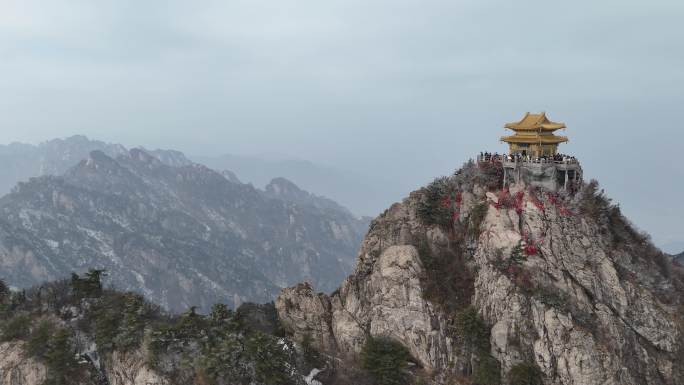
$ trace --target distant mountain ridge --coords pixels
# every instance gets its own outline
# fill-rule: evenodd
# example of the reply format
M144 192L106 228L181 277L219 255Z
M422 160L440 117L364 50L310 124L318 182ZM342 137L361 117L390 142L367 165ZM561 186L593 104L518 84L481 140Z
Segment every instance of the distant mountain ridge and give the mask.
M174 166L185 165L196 162L218 171L229 170L237 179L263 189L273 178L282 177L291 181L301 188L331 199L350 210L358 216L375 216L395 199L401 198L403 189L399 180L382 174L351 171L318 164L307 160L289 158L282 156L257 156L226 154L217 156L202 154L187 154L172 150L145 150L166 164ZM69 137L45 141L37 145L20 143L0 145L0 162L3 166L0 170L0 196L7 194L19 181L26 181L32 177L47 175L60 175L94 150L99 150L110 156L115 157L127 151L127 146L90 139L82 134Z
M678 262L680 265L684 266L684 252L683 252L679 254L674 256L674 260Z
M381 212L384 207L391 203L392 192L401 191L401 184L395 179L385 176L381 173L369 175L321 165L305 160L297 159L249 156L229 154L214 156L187 154L189 159L217 170L230 170L236 173L242 181L253 184L258 187L265 187L272 178L277 176L286 178L304 189L332 199L352 211L357 215L367 215L374 216Z
M127 150L123 145L108 143L96 140L92 140L82 135L76 135L67 138L50 140L37 145L14 143L7 145L0 145L0 162L3 166L0 170L0 195L3 195L11 190L18 182L25 181L32 177L47 175L60 175L75 165L81 160L87 158L90 151L101 151L109 156L114 157L126 154ZM166 164L173 166L183 166L193 163L180 152L172 150L145 150Z
M332 290L352 269L357 248L367 228L367 222L356 218L348 211L330 200L307 193L285 179L275 179L263 191L239 182L233 174L222 174L187 160L181 153L169 151L126 150L96 142L85 147L99 146L105 149L92 151L86 158L60 176L43 176L18 184L10 194L0 198L0 267L6 280L13 286L22 287L67 276L71 272L96 267L111 270L115 287L140 292L171 310L182 310L191 304L205 308L215 302L225 302L236 306L245 301L271 301L280 288L301 280L310 281L323 290ZM62 164L57 162L53 169L58 171ZM70 153L67 160L77 156Z

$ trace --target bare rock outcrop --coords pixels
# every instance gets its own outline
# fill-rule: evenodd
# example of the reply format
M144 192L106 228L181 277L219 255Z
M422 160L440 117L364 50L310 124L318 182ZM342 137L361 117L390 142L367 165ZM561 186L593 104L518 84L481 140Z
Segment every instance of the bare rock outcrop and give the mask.
M24 342L6 342L0 344L0 385L42 385L48 377L47 367L37 359L27 356L25 351ZM109 385L169 385L169 380L157 374L147 366L144 355L139 351L124 353L114 351L106 361L105 368L106 380Z
M330 298L326 295L322 293L315 293L312 287L309 283L303 283L294 287L285 289L282 292L275 302L276 310L282 315L281 322L285 324L299 336L300 340L307 335L317 342L317 346L320 350L327 351L336 351L336 343L331 328L331 307Z
M674 366L681 362L679 341L681 337L676 321L682 322L676 308L663 303L643 284L654 278L653 273L644 269L630 279L620 279L618 261L626 257L621 249L612 245L597 224L579 215L562 215L554 205L536 206L527 195L520 222L514 209L489 209L474 261L480 266L475 285L474 302L485 319L493 325L492 336L493 353L501 363L504 371L525 357L534 361L543 372L548 384L627 384L676 383L672 378ZM526 242L535 244L535 251L525 260L523 268L533 274L532 281L538 285L531 294L514 283L514 278L493 267L494 258L502 250L507 254L521 242Z
M425 201L434 186L429 186L394 205L373 222L359 253L356 271L331 295L317 294L307 285L284 289L275 304L284 327L300 341L306 332L325 350L336 356L353 356L359 353L368 336L388 336L403 344L436 385L446 383L446 378L469 377L478 360L463 345L464 339L455 332L454 321L462 309L472 305L489 328L490 355L497 360L503 384L511 369L522 364L537 368L544 385L684 384L683 314L684 276L676 265L670 265L645 237L634 230L620 212L589 184L574 194L557 195L519 185L506 188L487 186L467 171L460 175L436 181L448 195L433 205L428 215L442 215L444 223L425 223ZM455 266L461 269L461 276L449 273Z
M41 385L46 378L46 367L41 363L31 358L25 356L22 342L8 342L0 344L0 385Z
M310 285L303 284L283 290L275 303L281 322L285 328L294 333L295 339L302 340L304 335L309 334L323 350L352 358L359 353L368 336L384 336L400 341L423 368L435 372L446 368L453 359L453 342L446 331L448 321L433 304L424 299L425 295L421 281L425 272L418 250L412 243L420 227L409 205L396 204L385 213L385 217L374 223L373 228L364 241L359 256L356 273L345 280L339 289L330 296L320 293L316 294ZM439 228L429 229L426 235L432 244L443 246L448 243L447 235Z
M168 379L164 378L152 370L147 366L145 358L141 351L134 351L125 353L116 351L112 353L106 366L106 372L108 381L110 385L169 385Z

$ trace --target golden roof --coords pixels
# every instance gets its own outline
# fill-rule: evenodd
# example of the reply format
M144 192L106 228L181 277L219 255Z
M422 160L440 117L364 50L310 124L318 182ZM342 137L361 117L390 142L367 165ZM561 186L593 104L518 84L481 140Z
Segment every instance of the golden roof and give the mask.
M556 144L566 142L568 142L568 138L564 136L550 135L511 135L513 136L507 136L501 137L502 141L510 143L528 143L533 144L537 143L542 144Z
M552 131L566 127L564 123L559 123L551 121L547 118L544 112L537 114L532 114L527 112L523 118L520 122L508 123L503 127L515 130L541 130Z

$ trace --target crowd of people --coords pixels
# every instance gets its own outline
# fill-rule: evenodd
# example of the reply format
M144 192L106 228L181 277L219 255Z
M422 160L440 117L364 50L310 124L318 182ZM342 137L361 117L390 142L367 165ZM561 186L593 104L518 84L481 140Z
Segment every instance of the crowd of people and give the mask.
M514 154L503 154L484 152L480 152L479 161L484 162L501 162L505 161L512 162L520 162L543 163L551 162L558 163L576 163L577 159L573 156L562 154L536 156L532 156L525 154L518 153Z

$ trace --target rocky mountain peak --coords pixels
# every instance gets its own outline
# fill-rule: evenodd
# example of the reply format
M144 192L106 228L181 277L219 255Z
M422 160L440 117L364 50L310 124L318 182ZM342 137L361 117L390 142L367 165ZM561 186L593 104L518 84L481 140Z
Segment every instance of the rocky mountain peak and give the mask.
M224 177L225 178L232 183L238 184L242 184L242 183L235 173L229 170L224 170L220 172Z
M140 149L144 151L158 159L164 164L174 167L178 167L187 166L194 163L186 157L182 152L174 150L149 150L141 147Z
M8 192L19 182L24 182L33 177L48 175L62 175L83 160L89 158L92 151L98 151L113 159L121 157L131 157L131 153L122 145L92 140L80 134L62 139L55 139L35 145L16 143L8 145L0 145L0 162L3 166L0 170L0 195ZM148 161L153 161L148 155L152 156L162 163L178 167L193 164L182 153L170 150L150 150L140 149L146 155L133 151L137 156L141 156Z
M332 200L325 197L317 196L301 189L297 185L285 178L280 177L272 179L270 183L266 186L264 191L266 196L271 198L284 200L299 205L310 205L322 210L341 211L348 213L348 215L353 215L349 211Z
M75 168L72 168L72 170L77 169L81 166L91 170L98 171L121 170L122 168L115 160L100 150L94 150L88 154L87 158L79 163Z
M63 139L54 139L41 143L37 148L38 152L41 153L45 160L62 158L60 159L64 161L69 160L76 160L85 153L98 150L106 153L114 157L127 153L126 148L119 144L111 144L95 140L91 140L87 137L83 135L74 135Z
M141 148L134 148L129 150L128 154L130 159L134 161L139 162L151 166L158 166L163 163L156 157L152 155L143 149Z
M309 193L302 190L296 185L292 182L282 177L278 177L271 180L269 184L265 186L265 190L267 194L274 196L278 196L292 201L305 200L311 197Z
M92 191L102 191L111 194L142 194L145 190L142 185L142 181L128 168L123 166L120 162L100 150L96 150L89 153L86 159L80 161L77 165L66 171L61 179L65 180L70 185L85 189ZM49 188L42 184L42 179L35 179L31 185L35 188L42 186L41 188ZM119 155L119 160L122 156L123 155Z
M678 384L684 382L684 270L652 245L646 236L636 231L593 182L581 184L577 190L554 193L519 183L503 188L499 166L471 162L449 177L439 178L386 211L373 221L359 252L356 270L331 296L315 292L311 286L301 285L283 290L275 303L284 328L298 340L308 339L325 352L353 365L371 338L390 338L406 348L417 366L412 373L426 383L449 384L457 377L464 383L500 384L524 373L530 383L550 385L593 384Z

